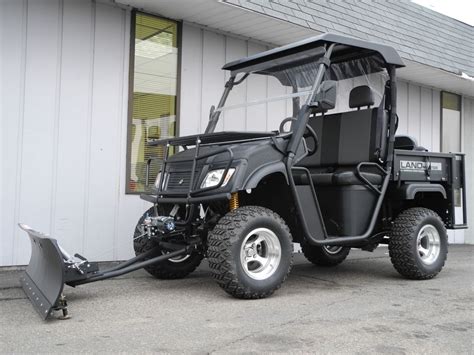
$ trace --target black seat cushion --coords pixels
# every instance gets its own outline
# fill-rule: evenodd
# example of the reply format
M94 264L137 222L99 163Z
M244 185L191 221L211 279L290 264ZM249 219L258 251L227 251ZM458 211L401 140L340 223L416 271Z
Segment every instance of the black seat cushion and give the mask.
M342 165L356 165L361 162L377 162L381 159L384 160L386 155L386 145L387 113L383 108L375 108L314 117L310 119L308 124L314 129L319 139L319 148L314 155L306 157L301 161L300 165L310 168L325 167L336 167Z
M340 171L333 173L310 173L312 181L315 186L328 186L332 185L336 186L355 185L365 185L365 182L360 179L354 171L350 170ZM362 175L365 178L373 185L381 185L383 180L382 176L376 173L363 172ZM296 185L307 185L308 183L307 174L299 171L294 173L293 177Z
M333 184L338 186L345 185L365 185L366 183L360 179L354 171L346 171L342 172L334 173L332 181ZM383 180L381 175L374 173L364 172L360 174L366 179L373 185L381 185Z
M403 135L398 135L396 136L395 137L394 148L397 149L405 150L420 151L427 151L427 149L421 146L419 146L415 138L409 136Z
M352 89L350 93L349 100L349 108L360 108L364 106L370 107L370 106L374 105L374 100L372 91L368 85L362 85L364 86L359 86Z
M312 173L310 175L314 185L330 185L332 184L333 174L331 173ZM296 185L306 185L310 182L308 182L307 174L300 171L293 173L293 175L294 181Z

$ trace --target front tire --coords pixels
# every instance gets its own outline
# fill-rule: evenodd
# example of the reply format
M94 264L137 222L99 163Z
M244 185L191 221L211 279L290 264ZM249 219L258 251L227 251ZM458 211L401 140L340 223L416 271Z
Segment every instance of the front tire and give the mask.
M408 209L404 211L398 216L393 225L389 241L389 254L393 265L398 272L406 278L419 280L430 279L434 277L440 272L444 265L446 260L448 251L447 232L445 227L440 217L432 210L425 208L418 207Z
M302 249L303 253L307 260L315 265L320 266L329 267L338 265L344 261L348 255L350 251L350 247L332 246L322 246L322 247L303 244Z
M158 279L178 279L183 278L194 271L199 265L203 259L203 255L197 251L193 251L192 253L184 256L180 256L163 261L159 263L144 267L147 272ZM134 251L137 256L150 250L156 246L156 242L152 239L147 238L146 236L140 237L142 233L140 228L144 220L148 216L152 216L156 215L154 207L147 210L139 220L135 229L134 236ZM161 254L165 255L168 251L160 248L156 256ZM163 209L159 209L159 213L160 215L165 213Z
M221 218L208 237L208 260L214 278L220 286L229 294L237 298L250 299L255 299L267 297L280 287L287 277L292 267L293 255L292 238L288 227L281 217L269 209L258 206L244 206L230 212Z

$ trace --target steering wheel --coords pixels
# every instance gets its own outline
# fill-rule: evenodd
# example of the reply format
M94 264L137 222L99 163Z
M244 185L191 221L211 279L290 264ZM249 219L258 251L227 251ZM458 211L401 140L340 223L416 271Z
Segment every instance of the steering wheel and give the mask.
M312 138L314 142L314 148L310 149L312 148L307 147L308 152L308 156L313 156L311 155L315 154L318 149L319 145L319 141L316 133L312 127L308 124L306 124L306 129L303 138L307 139L308 138ZM285 124L289 122L295 121L297 120L293 117L288 117L283 120L280 125L279 130L282 133L289 133L284 128Z

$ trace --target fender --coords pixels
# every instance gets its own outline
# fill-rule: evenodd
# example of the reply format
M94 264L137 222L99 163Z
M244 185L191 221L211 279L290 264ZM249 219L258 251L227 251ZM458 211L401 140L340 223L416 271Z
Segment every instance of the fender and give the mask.
M289 183L285 165L282 161L275 161L277 162L272 162L262 167L255 171L244 181L243 185L244 189L251 189L256 188L261 180L265 177L271 174L276 173L282 173L284 176L287 183Z
M445 200L447 197L446 190L442 185L438 184L434 184L420 183L422 184L415 183L412 183L403 185L398 189L399 195L402 199L413 200L418 192L431 192L440 193Z

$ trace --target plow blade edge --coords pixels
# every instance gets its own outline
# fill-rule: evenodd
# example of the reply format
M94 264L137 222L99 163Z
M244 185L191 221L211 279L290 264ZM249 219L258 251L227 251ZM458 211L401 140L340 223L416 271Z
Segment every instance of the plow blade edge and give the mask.
M31 242L32 251L30 262L20 279L23 289L42 319L46 319L54 309L61 309L60 300L64 285L65 271L65 266L61 252L56 240L36 231L25 225L20 224L20 228L27 232Z

